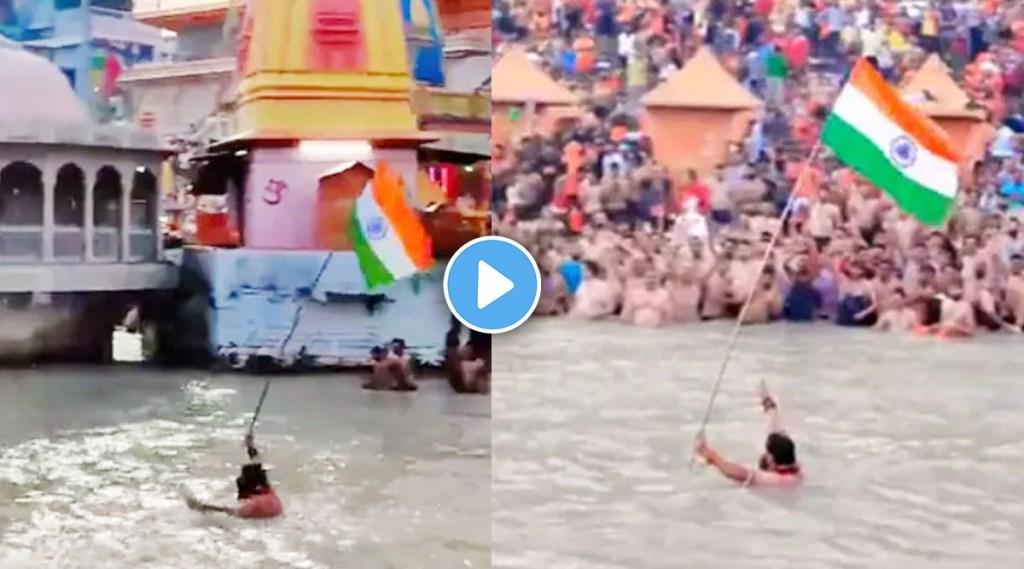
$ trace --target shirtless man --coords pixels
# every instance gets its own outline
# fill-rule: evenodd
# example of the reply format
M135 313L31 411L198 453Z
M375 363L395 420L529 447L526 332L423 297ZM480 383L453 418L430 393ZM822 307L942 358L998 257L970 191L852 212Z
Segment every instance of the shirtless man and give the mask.
M943 337L968 337L973 335L976 327L974 308L971 303L964 298L964 290L962 284L958 282L949 287L945 295L940 295L941 305L941 318L938 324L927 329L928 333L937 334Z
M962 265L962 271L961 275L963 279L968 280L974 279L976 274L980 271L987 275L991 274L991 266L990 259L981 249L980 242L977 236L973 235L969 235L964 237L960 253Z
M1019 329L1024 330L1024 256L1017 254L1010 257L1010 273L1006 281L1005 288L1006 302L1009 313L1008 316L1010 323Z
M637 326L650 327L657 327L666 323L671 315L671 301L665 288L655 275L648 275L642 282L634 285L627 289L621 317Z
M752 296L748 307L743 319L743 324L762 324L771 322L778 319L781 315L783 302L777 283L774 269L769 266L762 275Z
M667 287L671 303L671 321L678 323L690 323L699 321L700 317L699 312L701 292L702 275L698 274L699 270L692 261L677 258L672 261L671 274L668 278Z
M882 303L883 309L873 329L877 331L888 332L908 332L913 330L918 321L918 312L907 304L906 296L902 288L896 288Z
M703 434L698 436L696 444L696 453L728 479L741 483L745 486L792 487L799 485L804 479L796 457L795 443L784 431L776 402L766 390L762 389L761 401L762 407L767 417L767 435L764 452L760 458L758 468L751 468L729 461L708 446Z
M759 272L761 268L761 256L752 242L744 240L739 242L736 249L736 258L731 264L730 274L732 278L730 295L733 311L738 311L753 288L757 286L763 276Z
M1010 324L1001 316L1000 303L993 291L993 283L988 277L987 264L977 264L974 268L974 273L964 280L965 299L973 306L975 320L978 328L994 332L1003 331L1014 333L1021 333L1020 329Z
M397 359L401 364L406 376L411 380L413 376L413 363L412 356L408 351L404 339L394 338L389 345L390 351L389 357Z
M606 272L596 263L592 261L584 261L584 278L577 292L575 302L572 308L573 315L589 319L599 319L612 315L617 307L619 302L616 285L611 282Z
M842 212L832 196L826 193L817 197L810 207L807 224L807 230L814 239L819 251L823 251L832 239L835 229L842 224Z
M718 319L726 316L728 306L731 300L730 294L733 289L730 258L731 251L725 251L719 261L713 266L702 284L702 294L701 319L706 321Z
M380 391L392 390L397 391L415 391L419 388L409 377L405 367L399 358L391 357L388 350L380 346L376 346L371 349L371 356L372 364L371 379L362 385L364 389Z
M279 516L283 513L283 507L278 497L269 483L267 475L262 465L260 455L254 444L254 436L250 433L245 436L245 445L250 461L242 467L240 475L236 479L238 506L218 506L204 503L191 496L186 497L186 502L189 508L203 513L212 512L223 513L234 517L250 519L272 518Z
M450 386L457 393L469 394L470 393L485 394L489 393L490 383L490 368L488 360L474 348L472 340L464 346L460 346L460 337L457 329L449 331L446 337L446 343L445 366Z

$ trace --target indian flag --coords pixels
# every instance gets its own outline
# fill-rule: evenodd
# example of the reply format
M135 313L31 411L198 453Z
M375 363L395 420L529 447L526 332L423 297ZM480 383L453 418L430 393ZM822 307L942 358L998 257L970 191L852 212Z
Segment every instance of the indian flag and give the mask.
M822 142L832 150L836 157L890 195L901 208L924 224L935 226L942 225L949 214L957 193L959 155L946 133L898 94L868 61L861 59L854 68L848 82L841 92L823 129Z
M398 280L428 269L433 263L432 247L430 239L416 212L407 204L402 178L392 174L386 164L378 163L373 180L367 184L355 204L350 230L353 246L369 290L386 285Z

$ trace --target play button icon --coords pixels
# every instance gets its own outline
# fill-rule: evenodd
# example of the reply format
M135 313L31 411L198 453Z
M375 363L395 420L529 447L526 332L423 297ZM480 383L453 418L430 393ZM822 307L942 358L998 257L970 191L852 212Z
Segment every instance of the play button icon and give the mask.
M478 264L477 309L484 309L503 296L514 289L515 285L512 281L499 272L486 262L481 260Z
M445 270L443 286L446 302L453 315L468 328L485 333L496 334L513 330L525 322L534 311L539 301L541 280L539 269L535 260L521 245L504 237L488 236L475 239L460 248L450 260Z

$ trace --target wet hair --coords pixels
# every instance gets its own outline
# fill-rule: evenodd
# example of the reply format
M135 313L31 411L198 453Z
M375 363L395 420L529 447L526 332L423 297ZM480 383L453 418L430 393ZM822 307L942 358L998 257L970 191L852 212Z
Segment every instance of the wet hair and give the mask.
M380 346L373 346L370 351L371 356L376 357L382 357L386 355L387 351L384 347Z
M240 501L265 492L271 489L267 475L261 464L247 464L242 467L241 473L236 479L237 496Z
M795 466L797 462L796 457L795 445L792 440L786 435L779 433L772 433L767 437L766 444L766 451L772 458L776 466L784 467L789 466Z
M406 348L407 347L404 339L398 338L396 338L391 340L391 344L394 346L402 348Z

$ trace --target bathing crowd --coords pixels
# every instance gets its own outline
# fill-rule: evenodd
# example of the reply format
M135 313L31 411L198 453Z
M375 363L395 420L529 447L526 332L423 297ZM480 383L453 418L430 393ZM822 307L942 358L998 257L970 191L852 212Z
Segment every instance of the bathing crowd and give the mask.
M1000 2L793 1L555 0L529 2L494 0L496 53L514 46L529 50L531 59L586 100L579 119L545 132L522 132L495 144L493 183L496 232L521 241L536 256L545 280L538 315L621 320L644 327L736 317L750 290L754 290L744 323L827 320L842 325L962 336L987 331L1021 331L1024 320L1024 240L1020 212L1024 211L1023 122L1018 117L1024 80L1024 6ZM931 54L939 55L988 120L977 129L980 149L966 166L956 208L944 228L924 227L905 215L881 192L823 152L804 167L830 105L853 61L864 55L894 83L919 66ZM702 45L766 104L723 161L698 171L654 161L650 140L638 123L637 99L675 71ZM762 259L775 231L782 233L762 271ZM792 214L782 223L779 214L792 196Z

